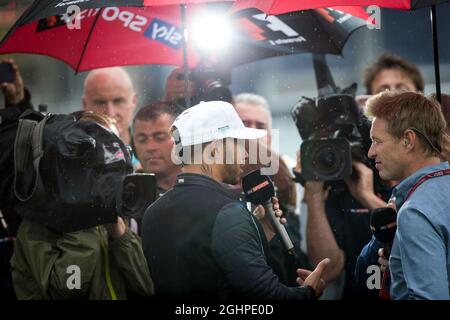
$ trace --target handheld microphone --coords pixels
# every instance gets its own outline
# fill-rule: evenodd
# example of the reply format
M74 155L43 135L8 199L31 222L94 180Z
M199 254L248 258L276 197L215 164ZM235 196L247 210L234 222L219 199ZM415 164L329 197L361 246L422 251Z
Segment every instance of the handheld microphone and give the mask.
M370 227L372 232L376 239L382 243L385 251L386 257L389 257L392 245L395 235L397 227L397 214L395 210L389 207L384 207L372 210L370 220Z
M372 210L370 220L370 227L374 236L378 241L382 243L385 253L386 257L389 258L391 250L397 227L397 214L395 210L389 207L385 207ZM379 296L384 299L390 299L389 289L390 285L390 274L388 270L385 270L383 274L380 292L379 291Z
M290 238L285 228L276 216L273 207L271 199L275 194L274 186L272 181L267 175L262 175L259 169L251 172L242 178L242 187L248 201L255 205L263 205L266 213L272 225L280 237L283 244L289 254L295 255L294 247Z

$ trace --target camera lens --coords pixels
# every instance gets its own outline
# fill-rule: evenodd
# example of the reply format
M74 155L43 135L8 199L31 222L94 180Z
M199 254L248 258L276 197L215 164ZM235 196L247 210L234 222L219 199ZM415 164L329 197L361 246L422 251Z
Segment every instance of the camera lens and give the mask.
M136 196L136 186L133 182L129 182L131 183L127 183L124 187L123 196L123 206L129 209L134 209L135 206L137 201Z
M312 162L318 173L322 175L330 175L336 173L340 168L341 160L342 162L341 156L334 146L330 145L325 145L316 149L313 158L312 157L313 162Z
M215 101L219 100L222 101L231 102L232 98L232 95L230 91L221 81L217 80L213 81L212 81L206 86L204 94L206 102L207 101Z

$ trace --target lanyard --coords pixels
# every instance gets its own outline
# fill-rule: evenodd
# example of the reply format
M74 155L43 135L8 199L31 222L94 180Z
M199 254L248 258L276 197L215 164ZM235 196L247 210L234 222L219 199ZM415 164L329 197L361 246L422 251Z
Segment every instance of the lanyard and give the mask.
M421 184L430 179L437 177L448 175L450 174L450 168L447 169L434 172L433 172L424 176L415 183L406 196L405 203L409 198L416 190Z

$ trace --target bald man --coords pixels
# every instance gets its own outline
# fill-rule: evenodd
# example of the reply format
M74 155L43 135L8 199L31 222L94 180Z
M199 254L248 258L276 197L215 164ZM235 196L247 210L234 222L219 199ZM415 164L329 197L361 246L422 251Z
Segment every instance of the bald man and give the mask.
M113 118L117 121L117 125L121 139L128 145L131 141L131 137L129 129L137 103L137 97L132 82L128 73L122 67L113 67L109 68L104 68L91 71L86 78L84 84L84 95L82 99L83 109L87 111L90 110L105 114Z

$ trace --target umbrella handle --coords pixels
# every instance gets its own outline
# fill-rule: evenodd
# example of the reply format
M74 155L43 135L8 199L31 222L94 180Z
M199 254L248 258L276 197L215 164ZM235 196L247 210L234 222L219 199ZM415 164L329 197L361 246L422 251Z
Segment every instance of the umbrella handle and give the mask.
M434 57L435 77L436 93L437 99L441 104L441 88L440 77L439 54L438 37L437 32L437 18L435 5L432 5L430 11L431 19L432 37L433 45Z
M184 4L180 4L181 27L182 29L183 34L182 39L183 59L184 81L185 104L187 108L191 107L191 101L189 91L189 70L188 59L187 40L186 19L185 10L185 6Z

